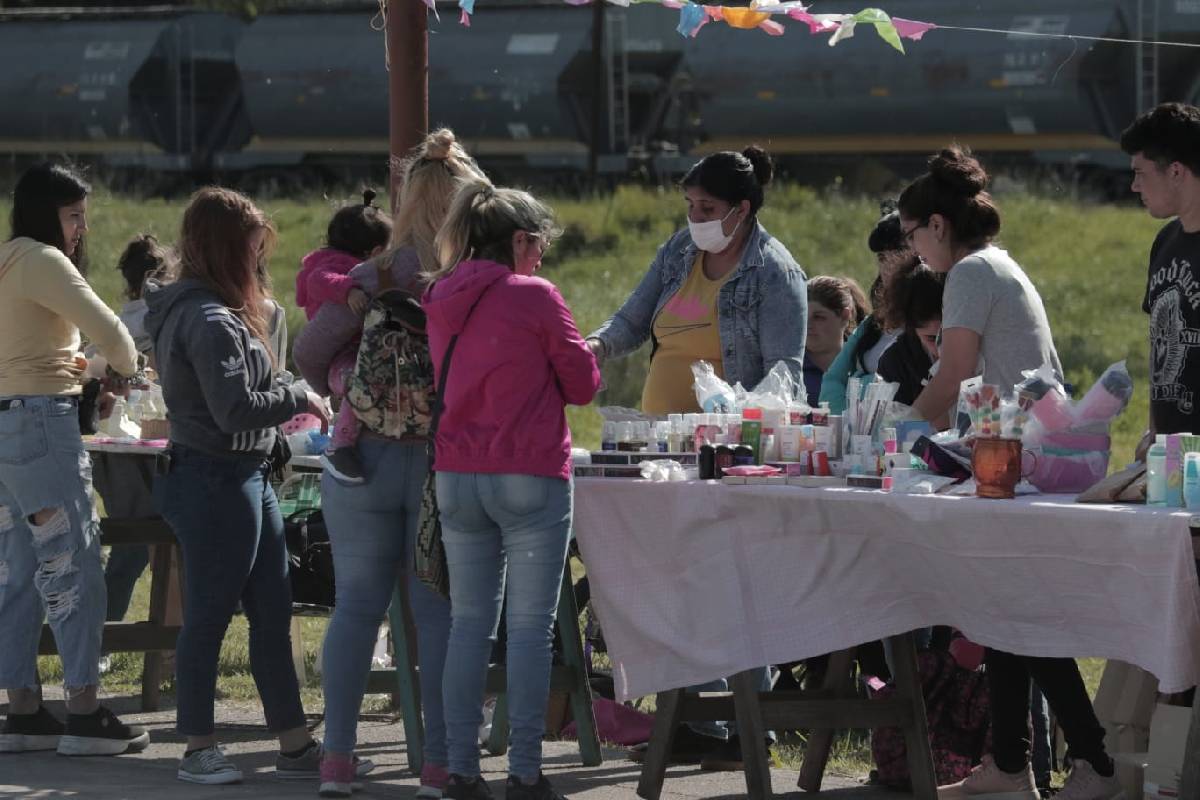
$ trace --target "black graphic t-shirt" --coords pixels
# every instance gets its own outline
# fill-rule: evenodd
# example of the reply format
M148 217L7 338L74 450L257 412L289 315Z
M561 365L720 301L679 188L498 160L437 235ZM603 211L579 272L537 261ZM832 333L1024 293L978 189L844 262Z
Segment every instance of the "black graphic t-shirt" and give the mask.
M1200 433L1200 357L1200 232L1186 233L1177 219L1160 230L1151 250L1147 287L1142 309L1150 315L1151 412L1157 433Z

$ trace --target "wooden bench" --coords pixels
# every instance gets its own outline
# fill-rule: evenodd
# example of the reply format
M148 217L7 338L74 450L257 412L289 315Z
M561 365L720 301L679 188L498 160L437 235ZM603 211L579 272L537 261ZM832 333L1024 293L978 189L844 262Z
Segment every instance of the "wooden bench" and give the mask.
M755 800L768 800L772 795L765 731L806 728L811 730L798 782L804 791L819 791L836 729L899 726L904 733L914 798L937 799L937 783L929 744L925 710L912 634L889 637L895 658L895 694L888 699L866 700L853 696L850 672L853 649L832 654L823 687L819 690L763 693L757 689L759 670L749 670L730 677L731 692L694 694L680 688L658 693L655 721L636 793L647 800L659 800L675 732L681 722L736 720L741 743L747 792L746 796Z
M152 572L148 620L137 622L106 622L103 629L102 652L144 652L141 700L143 711L157 711L160 706L160 694L166 654L173 653L181 626L181 574L177 540L168 524L163 519L119 519L105 518L100 521L102 545L148 545L152 548L150 565ZM52 655L58 652L54 637L48 625L43 625L38 654Z

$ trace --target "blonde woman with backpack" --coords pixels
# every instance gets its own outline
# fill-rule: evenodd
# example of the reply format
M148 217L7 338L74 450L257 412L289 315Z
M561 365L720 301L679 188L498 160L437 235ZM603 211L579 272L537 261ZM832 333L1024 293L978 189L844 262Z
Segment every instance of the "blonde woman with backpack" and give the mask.
M356 742L356 727L378 629L386 613L401 569L408 571L409 600L417 631L425 739L419 798L440 798L449 776L441 686L450 622L449 602L417 580L412 571L412 557L428 460L426 439L380 421L385 414L365 413L365 426L356 446L364 482L350 486L325 475L322 480L323 509L333 549L336 590L335 610L324 642L325 758L321 767L320 796L349 797L355 777L352 755ZM382 290L399 289L416 299L424 288L423 273L434 268L433 240L445 217L459 179L487 180L448 129L431 133L402 164L403 188L395 216L391 252L353 268L349 275L368 295L377 296ZM327 395L329 366L337 352L363 334L363 319L346 305L326 304L299 334L294 346L294 359L303 377L319 392ZM407 396L406 387L390 387Z

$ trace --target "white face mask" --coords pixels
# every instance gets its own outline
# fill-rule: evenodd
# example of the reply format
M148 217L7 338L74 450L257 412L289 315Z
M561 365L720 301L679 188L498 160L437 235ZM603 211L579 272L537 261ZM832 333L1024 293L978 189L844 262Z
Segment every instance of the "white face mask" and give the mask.
M723 223L737 208L733 207L722 219L696 223L688 219L688 226L691 237L698 248L704 251L712 253L719 253L728 247L740 226L741 220L736 225L733 232L727 235L723 232Z

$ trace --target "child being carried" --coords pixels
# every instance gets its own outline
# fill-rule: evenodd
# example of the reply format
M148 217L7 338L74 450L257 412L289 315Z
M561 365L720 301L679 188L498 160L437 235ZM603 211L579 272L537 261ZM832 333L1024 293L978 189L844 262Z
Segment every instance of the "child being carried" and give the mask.
M355 266L384 251L391 235L392 220L373 203L376 193L367 189L363 194L363 203L340 208L329 224L326 237L327 245L304 256L296 285L296 303L305 310L307 320L312 320L323 304L334 303L347 306L360 315L365 313L370 299L348 274ZM321 457L323 466L335 478L345 483L358 484L365 480L355 446L362 426L345 398L348 381L354 370L358 344L356 339L340 351L330 364L328 383L339 403L330 446Z

